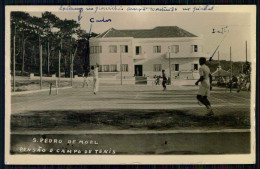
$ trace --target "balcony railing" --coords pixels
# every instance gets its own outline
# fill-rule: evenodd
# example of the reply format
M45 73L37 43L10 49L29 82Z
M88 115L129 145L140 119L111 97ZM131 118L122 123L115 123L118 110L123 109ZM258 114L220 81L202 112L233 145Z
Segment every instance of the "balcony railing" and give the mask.
M173 58L188 58L197 57L201 57L201 53L198 52L194 53L184 54L179 52L177 53L168 53L168 52L164 54L165 58L170 58L168 57Z
M147 58L147 54L146 53L142 53L137 55L136 54L132 57L135 59L143 59Z

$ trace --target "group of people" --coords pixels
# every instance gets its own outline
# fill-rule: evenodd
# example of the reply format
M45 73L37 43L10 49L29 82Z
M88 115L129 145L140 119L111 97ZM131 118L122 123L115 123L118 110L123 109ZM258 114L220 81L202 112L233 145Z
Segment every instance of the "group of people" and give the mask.
M245 74L241 72L238 76L237 79L237 90L238 94L241 90L245 90L249 91L250 89L250 74Z
M239 93L241 90L245 89L243 90L250 91L250 81L249 79L248 81L249 77L244 78L246 79L242 79L240 85L239 84L238 88L237 92Z
M209 67L206 64L206 58L202 57L199 59L199 63L201 67L199 69L199 73L200 77L196 83L194 84L197 85L200 83L199 89L197 95L198 104L200 105L204 105L206 107L207 111L207 116L211 116L214 115L211 105L208 99L208 97L210 94L212 80L212 76L211 76ZM94 67L95 66L91 66L91 69L90 74L94 75L93 76L93 89L94 95L96 95L98 91L99 87L99 83L98 74L99 65L98 64ZM165 72L165 70L162 70L162 76L163 82L162 80L163 91L167 90L166 89L167 78ZM84 79L84 83L83 87L85 85L85 81Z
M219 75L217 85L220 86L228 88L237 88L237 90L238 94L241 90L245 90L248 91L250 90L250 71L246 70L242 72L238 72L240 73L236 75L234 75L230 78L229 79Z

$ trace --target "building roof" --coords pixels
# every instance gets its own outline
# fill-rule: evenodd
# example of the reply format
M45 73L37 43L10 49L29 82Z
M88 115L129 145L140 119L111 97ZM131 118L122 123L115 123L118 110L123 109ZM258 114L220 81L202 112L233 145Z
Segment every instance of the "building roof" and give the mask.
M152 29L133 30L119 30L112 28L102 33L95 38L103 38L120 37L124 37L143 38L165 38L184 37L197 37L197 36L187 31L176 26L159 26Z

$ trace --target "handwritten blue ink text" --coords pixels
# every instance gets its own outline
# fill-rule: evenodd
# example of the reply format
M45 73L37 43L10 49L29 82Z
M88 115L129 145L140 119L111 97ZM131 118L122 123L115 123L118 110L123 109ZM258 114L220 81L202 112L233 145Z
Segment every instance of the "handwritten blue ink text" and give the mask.
M104 17L101 19L96 19L95 21L95 18L90 18L90 22L92 23L97 22L111 22L113 20L109 19L105 19Z
M61 5L59 9L59 10L64 11L79 11L78 20L79 22L82 18L81 13L83 12L83 8L80 8L68 6L64 7Z
M197 6L193 7L193 12L200 11L213 11L214 10L214 6L204 5L206 6L202 6L196 7Z
M140 12L150 11L157 12L155 11L166 12L170 12L177 11L177 8L173 7L163 7L159 8L147 7L130 7L126 8L126 11L132 11L137 12L135 11Z
M95 9L95 13L99 11L122 11L125 9L121 6L107 6L103 7L96 7Z

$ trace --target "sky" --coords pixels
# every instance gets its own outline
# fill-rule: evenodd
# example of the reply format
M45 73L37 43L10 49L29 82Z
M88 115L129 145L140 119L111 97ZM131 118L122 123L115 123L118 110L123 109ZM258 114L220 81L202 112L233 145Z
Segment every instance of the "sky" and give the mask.
M75 11L71 12L64 12L52 12L61 19L72 19L77 21L80 25L81 29L86 30L87 32L91 31L97 33L101 33L111 28L120 29L152 29L158 26L177 26L189 32L198 36L203 36L204 42L203 50L210 58L220 43L220 46L218 50L220 55L220 60L230 60L230 46L231 48L231 56L233 61L246 61L246 40L247 42L247 55L249 62L251 56L250 49L252 32L250 32L251 26L250 17L250 13L225 13L221 12L203 13L185 13L181 12L177 13L161 12L96 12L98 13L82 11L81 16L82 18L79 22L78 19L79 13ZM111 19L111 22L93 23L90 22L90 18L99 19L103 19ZM226 32L224 34L220 33L212 33L213 29L216 31L221 30L225 27ZM41 12L30 12L29 14L33 16L41 16ZM212 58L217 61L217 52Z

